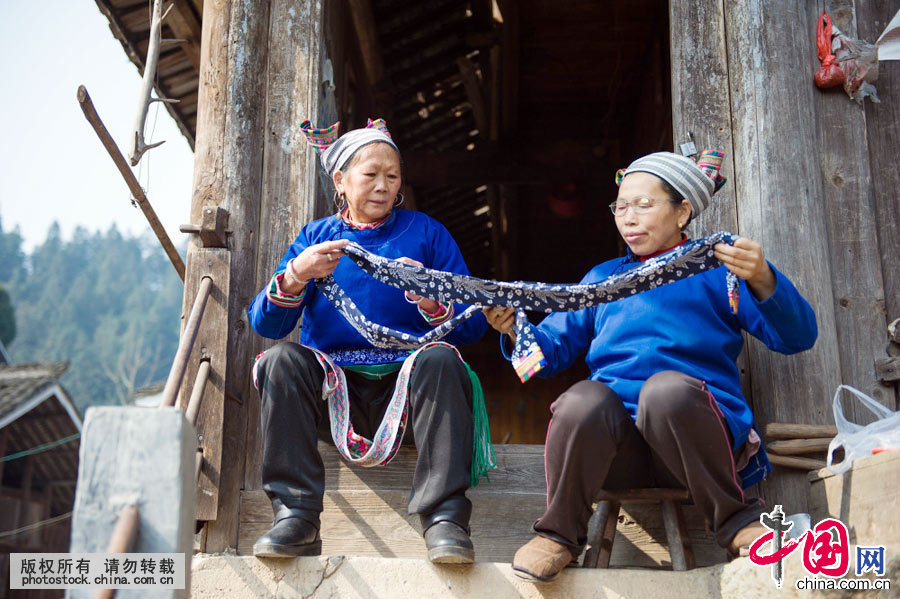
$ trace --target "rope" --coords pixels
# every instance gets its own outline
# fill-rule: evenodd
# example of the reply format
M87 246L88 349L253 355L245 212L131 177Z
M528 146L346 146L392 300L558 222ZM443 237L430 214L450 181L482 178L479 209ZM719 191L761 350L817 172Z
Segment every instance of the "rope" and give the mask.
M75 433L73 435L26 450L0 458L0 463L13 460L19 458L49 450L79 438L81 433Z
M72 512L68 512L68 513L41 521L16 529L10 531L0 532L0 538L4 538L15 535L55 523L71 517Z

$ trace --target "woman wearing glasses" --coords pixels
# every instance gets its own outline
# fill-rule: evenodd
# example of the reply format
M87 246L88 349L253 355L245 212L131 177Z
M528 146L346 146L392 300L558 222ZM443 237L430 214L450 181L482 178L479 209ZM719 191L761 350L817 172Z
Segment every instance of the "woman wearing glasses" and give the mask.
M811 348L818 334L814 312L789 280L766 261L760 244L741 237L731 246L719 243L714 250L724 266L611 303L574 312L553 313L534 329L548 365L538 375L553 376L584 354L591 377L572 386L551 405L552 416L546 440L545 463L548 484L547 511L534 523L535 538L517 551L512 566L519 576L534 581L550 581L584 548L592 504L601 490L643 487L685 487L708 522L718 543L734 555L765 531L758 519L764 509L761 500L746 497L742 491L771 472L749 405L742 394L736 360L743 346L742 329L775 350L788 355ZM725 181L718 173L723 153L707 150L697 162L667 151L644 156L617 173L618 197L610 206L619 232L628 247L627 255L595 266L581 283L595 283L687 242L683 228L705 208ZM487 308L488 323L510 337L515 314L509 308ZM740 278L738 300L727 293L726 276L729 270ZM500 336L505 355L508 349L507 338Z

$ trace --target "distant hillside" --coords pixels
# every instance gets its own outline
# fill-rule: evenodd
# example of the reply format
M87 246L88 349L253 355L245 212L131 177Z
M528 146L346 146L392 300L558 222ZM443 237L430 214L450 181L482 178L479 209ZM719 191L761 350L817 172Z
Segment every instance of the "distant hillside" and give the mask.
M62 381L81 411L90 405L129 403L135 389L165 379L177 346L183 286L156 239L149 235L141 238L124 237L113 227L103 233L76 229L71 240L63 240L56 224L51 228L45 241L29 255L22 251L22 240L16 231L4 232L0 222L0 285L8 291L15 314L15 338L7 348L13 362L69 360L72 364Z

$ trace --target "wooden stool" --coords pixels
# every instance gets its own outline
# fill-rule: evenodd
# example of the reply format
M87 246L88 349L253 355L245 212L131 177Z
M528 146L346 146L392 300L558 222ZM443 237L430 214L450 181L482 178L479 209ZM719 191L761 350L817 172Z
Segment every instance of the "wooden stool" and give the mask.
M662 512L673 570L682 571L694 568L696 564L684 521L678 502L689 499L689 491L682 489L658 488L645 488L616 491L606 491L599 497L596 510L589 523L587 542L589 547L584 556L583 567L597 568L608 568L621 504L661 503Z

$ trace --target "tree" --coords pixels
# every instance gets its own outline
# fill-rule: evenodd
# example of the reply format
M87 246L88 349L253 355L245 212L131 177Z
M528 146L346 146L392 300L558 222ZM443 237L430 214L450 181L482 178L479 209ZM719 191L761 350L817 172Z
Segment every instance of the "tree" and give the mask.
M0 220L0 282L9 282L15 277L23 274L25 261L25 255L21 247L23 240L17 226L12 232L4 233L2 225L2 220Z
M18 336L11 350L19 361L42 361L69 360L71 365L62 380L80 409L97 404L131 404L134 391L144 386L164 380L178 344L183 286L154 237L135 238L123 236L114 226L104 233L77 228L70 240L63 239L58 225L50 227L46 240L26 256L25 267L9 286L17 310ZM48 290L45 281L47 272L54 273L60 284Z
M0 341L4 346L8 346L16 337L16 325L15 312L8 292L0 285Z

